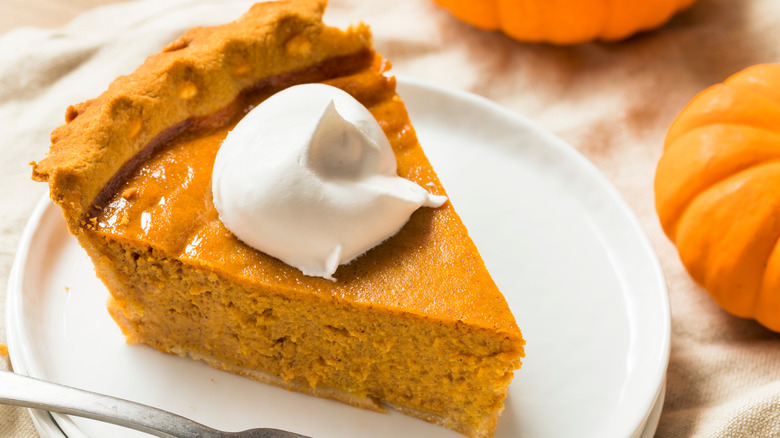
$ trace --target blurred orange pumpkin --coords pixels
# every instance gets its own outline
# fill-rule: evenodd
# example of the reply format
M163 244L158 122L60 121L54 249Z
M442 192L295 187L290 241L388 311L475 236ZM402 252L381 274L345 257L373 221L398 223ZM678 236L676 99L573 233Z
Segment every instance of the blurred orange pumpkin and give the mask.
M654 29L666 23L674 14L691 5L696 0L433 0L438 4L448 10L459 19L476 27L488 30L500 30L511 37L520 41L533 42L545 42L562 45L582 43L595 40L614 41L624 39L640 31Z
M734 75L722 83L708 88L690 101L672 124L667 134L664 151L657 168L655 183L656 209L665 234L676 244L681 260L694 280L706 288L718 304L729 312L742 317L755 319L771 330L780 331L780 64L764 64L749 68Z

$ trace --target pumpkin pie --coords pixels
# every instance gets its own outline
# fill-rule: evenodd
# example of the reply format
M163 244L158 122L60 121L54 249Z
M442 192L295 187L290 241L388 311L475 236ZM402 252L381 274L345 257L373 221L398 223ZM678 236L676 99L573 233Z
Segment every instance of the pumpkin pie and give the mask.
M303 275L299 270L242 243L222 224L212 202L210 180L215 155L228 131L253 107L280 90L301 83L324 83L343 89L369 109L387 135L397 159L398 174L441 196L446 193L421 149L403 103L395 91L395 79L385 74L391 65L373 50L370 30L363 24L340 30L321 23L325 2L293 0L257 4L239 20L221 26L194 28L144 62L134 73L116 79L101 96L66 109L66 123L52 132L50 153L33 166L33 179L48 182L52 199L61 207L69 229L91 257L98 275L110 292L108 309L130 343L144 343L164 352L200 359L215 367L289 389L379 411L388 407L473 437L492 437L513 372L520 367L524 342L512 314L452 205L417 210L397 234L335 272L335 281Z

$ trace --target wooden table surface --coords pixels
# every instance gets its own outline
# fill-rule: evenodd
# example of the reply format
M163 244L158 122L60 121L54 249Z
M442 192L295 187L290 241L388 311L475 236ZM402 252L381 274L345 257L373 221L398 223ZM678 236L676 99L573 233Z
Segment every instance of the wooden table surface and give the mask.
M18 26L55 27L63 25L84 11L105 4L114 3L122 0L1 0L0 5L0 35L1 35Z

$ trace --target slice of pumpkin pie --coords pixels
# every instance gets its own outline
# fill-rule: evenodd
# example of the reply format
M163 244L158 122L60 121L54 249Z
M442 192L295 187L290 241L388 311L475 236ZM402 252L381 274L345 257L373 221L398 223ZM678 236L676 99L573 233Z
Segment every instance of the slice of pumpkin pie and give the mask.
M33 179L49 182L51 197L62 209L69 229L91 257L98 275L112 294L107 307L130 343L144 343L166 352L203 360L212 366L297 391L380 411L386 406L474 437L492 437L513 372L520 367L524 342L515 320L422 150L391 77L385 76L390 64L373 50L369 29L361 24L343 31L322 24L324 1L280 1L258 4L237 21L222 26L195 28L143 63L134 73L116 79L100 97L68 108L65 124L54 131L49 156L34 164ZM399 202L408 210L393 229L382 229L362 253L331 235L365 236L368 222L384 221ZM322 238L322 257L298 267L287 240L267 247L252 242L253 233L275 227L262 242L284 235L294 239L295 250L306 251ZM282 122L276 118L284 109L271 103L286 100L305 105ZM328 202L341 189L347 213L330 217ZM248 143L270 139L271 156L255 155ZM257 217L271 217L270 222L243 223L257 203L267 206ZM315 170L296 179L276 164ZM288 139L311 147L290 159ZM247 193L272 193L264 202L244 193L242 183L255 188ZM349 113L364 111L374 120L350 122ZM361 156L346 174L337 166ZM354 197L356 178L369 195ZM321 92L341 96L332 100L311 98ZM326 184L330 187L312 196L311 189ZM282 209L280 198L298 200Z

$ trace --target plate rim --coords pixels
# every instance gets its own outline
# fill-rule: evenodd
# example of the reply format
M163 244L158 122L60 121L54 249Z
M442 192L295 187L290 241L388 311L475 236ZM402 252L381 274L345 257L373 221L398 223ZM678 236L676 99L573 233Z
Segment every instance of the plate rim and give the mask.
M7 286L6 309L5 316L7 341L9 345L9 357L11 361L13 372L30 376L27 364L30 360L27 353L27 349L18 347L29 342L19 329L22 322L19 310L21 296L16 296L22 294L23 268L29 253L32 240L44 217L50 208L56 207L46 193L36 204L30 217L24 227L10 271ZM57 424L50 412L37 409L26 409L36 430L42 437L63 438L68 438Z
M665 392L664 382L669 361L671 328L668 290L658 258L637 218L620 193L602 173L581 153L564 141L527 118L481 96L464 91L446 88L428 81L397 75L399 88L404 89L416 88L473 104L499 113L544 139L546 144L552 146L573 160L580 167L587 171L590 177L594 177L608 193L610 201L615 202L621 213L629 222L635 232L633 237L638 238L641 246L650 257L654 273L659 281L661 300L664 324L661 342L662 350L658 361L664 365L657 368L654 378L656 391L645 396L642 405L646 407L641 413L635 413L633 420L629 423L634 425L633 429L617 436L637 436L647 431L647 427L656 428L657 422L648 421L659 399L659 391ZM42 221L49 212L49 208L56 209L56 205L45 195L35 208L23 232L9 277L6 316L7 336L12 347L17 343L29 342L15 324L22 324L21 315L14 310L19 306L17 294L22 292L23 274L33 238ZM29 410L35 425L41 435L67 438L51 414L45 411ZM10 348L9 355L16 371L29 374L27 363L31 360L27 351L16 344L16 348Z

